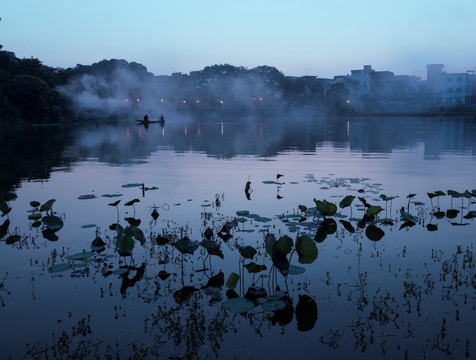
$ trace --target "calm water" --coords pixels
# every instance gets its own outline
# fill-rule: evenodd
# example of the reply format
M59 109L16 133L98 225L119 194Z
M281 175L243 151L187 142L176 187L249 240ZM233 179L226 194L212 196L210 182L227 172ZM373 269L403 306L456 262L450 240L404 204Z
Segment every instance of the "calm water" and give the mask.
M325 358L472 358L476 352L476 337L472 329L476 320L475 223L471 212L476 210L474 198L441 196L430 199L427 192L476 190L476 122L465 119L401 118L329 119L293 116L280 118L169 119L163 127L153 123L146 129L129 121L70 129L40 128L2 135L1 190L14 192L18 197L8 202L11 212L0 219L4 229L0 243L0 310L2 358L46 358L98 357L183 358L257 359L262 358ZM222 256L208 255L204 245L184 255L172 244L159 245L156 240L159 233L173 243L185 237L200 242L207 227L214 232L210 240L219 245ZM293 245L284 256L291 267L286 278L278 269L284 262L267 254L264 235L289 236ZM133 229L124 218L139 219L144 244L135 237L126 257L117 252L122 234L109 228L118 221L122 228ZM32 213L31 200L43 204L54 198L51 215L62 223L58 231L45 232L47 225L28 218ZM314 199L335 203L338 211L324 228L323 218L304 213L298 206L315 207ZM307 263L293 250L298 236L307 235L318 251L317 259ZM376 218L362 220L366 208L363 203L383 208ZM257 252L251 259L241 256L237 247L252 246ZM106 244L103 251L92 251L91 244L98 235ZM231 238L225 242L218 235L224 224L229 224ZM244 266L252 262L267 268L253 275ZM356 196L350 207L340 208L339 203L348 195ZM238 296L246 310L235 308L233 297ZM241 277L235 285L227 281L233 272ZM244 186L250 180L252 189L246 195ZM155 208L160 215L156 221L150 215Z

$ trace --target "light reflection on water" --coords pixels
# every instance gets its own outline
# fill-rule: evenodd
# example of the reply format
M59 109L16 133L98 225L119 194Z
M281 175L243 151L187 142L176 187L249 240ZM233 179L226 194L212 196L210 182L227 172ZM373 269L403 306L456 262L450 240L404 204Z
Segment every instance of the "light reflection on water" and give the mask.
M341 228L318 245L319 257L313 264L305 265L306 273L289 278L287 285L295 307L300 295L310 295L319 306L316 325L307 332L297 331L296 317L286 326L272 325L259 309L252 318L228 314L219 352L220 358L290 357L313 358L316 352L327 358L355 358L405 356L405 350L416 356L445 357L445 347L454 349L455 356L464 356L467 348L474 349L476 340L470 327L474 318L474 266L462 268L464 255L470 258L474 244L474 220L468 220L469 226L453 226L462 218L437 220L431 217L427 192L474 189L476 124L462 119L402 119L302 120L299 124L270 119L246 124L233 122L195 123L167 122L163 128L155 124L145 128L132 125L103 125L73 129L66 138L63 149L50 150L48 156L37 150L38 163L31 163L30 170L39 165L52 171L46 173L26 172L4 157L1 164L18 176L1 184L17 184L18 199L11 202L10 230L29 237L13 245L0 244L0 280L5 279L0 295L5 304L0 313L1 324L21 324L0 338L0 347L16 358L26 354L25 343L51 341L51 334L69 330L77 321L91 314L91 327L96 338L110 343L119 342L121 354L129 353L132 343L139 345L160 341L161 354L185 355L184 345L175 347L164 328L154 328L150 319L159 306L166 307L177 306L169 294L184 285L204 285L206 272L194 272L204 266L201 259L187 254L183 278L179 258L164 266L158 263L165 251L151 243L135 246L132 258L121 259L113 249L115 233L107 228L117 220L116 208L107 205L117 199L101 197L105 194L121 194L120 221L129 216L142 219L141 228L149 239L164 229L183 226L192 240L200 240L205 226L218 226L241 210L273 219L269 224L250 220L236 227L233 241L259 248L263 242L261 229L278 235L289 234L294 240L296 235L292 227L276 218L298 212L298 205L314 206L313 198L339 203L344 196L352 194L384 208L382 214L397 221L394 226L382 226L386 236L376 243L368 240L363 231L353 235ZM97 225L102 238L109 237L108 260L89 266L89 274L78 268L71 272L51 273L47 270L54 263L68 262L67 256L90 248L97 227L81 228L88 224ZM52 198L56 199L54 210L65 219L57 242L46 241L27 219L31 199L42 203ZM146 263L144 277L121 293L122 279L119 275L104 277L101 268L105 262L114 270L125 263L137 268ZM212 271L228 274L240 271L237 252L232 245L223 244L224 260L212 257ZM410 204L410 212L422 218L422 223L400 230L399 209L407 206L406 196L413 192L421 205ZM460 276L464 284L441 278L445 266ZM459 200L446 197L439 200L443 209L461 207ZM209 319L223 311L219 301L214 306L203 306ZM136 183L159 187L143 194L140 187L125 188L121 185ZM168 281L157 281L157 273L163 267L173 274ZM196 349L198 355L214 357L209 344ZM270 260L262 249L254 262L270 265ZM380 193L396 197L391 208L379 198ZM149 216L155 205L161 216L155 223ZM244 192L246 181L251 181L252 192L249 201ZM134 198L141 200L133 208L121 205ZM424 227L429 223L438 223L438 231L430 232ZM353 218L362 217L362 207L353 207ZM276 174L283 174L280 185L262 183L276 180ZM96 195L92 200L77 200L84 194ZM245 274L246 288L252 283L252 274ZM210 301L210 293L200 292L206 304ZM349 220L349 208L338 210ZM268 280L262 280L256 284L268 289ZM204 220L203 212L213 214L211 221ZM283 278L277 275L281 290L285 289ZM144 331L144 318L149 318L148 331ZM184 317L192 309L183 305ZM296 226L302 234L311 230ZM295 254L293 264L300 265ZM218 196L221 207L214 205ZM224 287L221 296L226 300Z

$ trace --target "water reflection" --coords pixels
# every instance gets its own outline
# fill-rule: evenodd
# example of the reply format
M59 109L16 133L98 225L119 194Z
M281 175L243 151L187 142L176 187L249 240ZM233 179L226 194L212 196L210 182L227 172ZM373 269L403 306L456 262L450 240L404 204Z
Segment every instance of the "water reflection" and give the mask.
M176 153L193 152L204 153L211 157L222 159L230 159L240 156L255 156L263 158L271 158L290 151L313 154L328 146L336 150L350 151L371 158L386 158L390 154L423 147L424 159L434 160L446 155L457 155L474 159L476 144L476 122L462 118L453 119L443 118L366 118L346 119L294 118L290 116L254 119L225 119L219 122L209 122L198 119L181 123L179 118L164 125L151 124L147 129L124 120L124 124L87 126L70 129L54 128L30 128L1 135L3 147L0 160L3 169L1 181L1 190L11 189L23 178L30 180L47 179L52 169L69 167L72 163L88 160L93 160L116 165L145 163L150 155L162 149L173 149Z

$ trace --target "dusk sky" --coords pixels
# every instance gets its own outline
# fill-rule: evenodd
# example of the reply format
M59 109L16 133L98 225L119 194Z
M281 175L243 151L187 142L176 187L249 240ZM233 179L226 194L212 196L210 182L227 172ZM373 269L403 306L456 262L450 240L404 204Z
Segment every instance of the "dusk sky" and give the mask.
M445 64L448 72L474 70L476 66L476 41L474 17L476 9L474 0L335 0L331 1L299 0L184 1L142 0L131 1L115 0L91 0L75 1L53 0L8 0L0 4L0 42L5 50L14 52L20 58L32 57L40 59L45 65L67 68L78 64L89 65L104 59L123 59L140 63L156 75L169 75L174 72L188 73L215 64L228 64L250 68L262 65L273 66L289 76L315 75L321 77L347 74L352 69L361 69L364 64L372 65L375 70L388 70L398 74L426 76L426 64L435 63Z

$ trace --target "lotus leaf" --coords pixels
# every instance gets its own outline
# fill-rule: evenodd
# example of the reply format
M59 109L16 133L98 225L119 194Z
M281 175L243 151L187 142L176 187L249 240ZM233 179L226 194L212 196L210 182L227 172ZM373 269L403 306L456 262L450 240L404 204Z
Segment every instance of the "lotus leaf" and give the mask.
M365 233L368 239L372 241L379 241L385 234L385 232L383 230L372 224L370 224L366 229Z
M293 265L289 265L288 272L289 275L299 275L304 273L305 272L305 268L300 266Z
M262 306L263 310L268 311L277 311L285 308L286 307L286 303L284 301L280 300L271 300L273 301L268 301L262 304Z
M352 195L348 195L344 197L339 204L339 207L342 208L342 209L350 206L355 198L356 197Z
M370 217L370 216L374 216L378 214L383 210L385 210L382 207L378 206L371 206L366 209L366 215Z
M248 259L253 259L253 258L257 252L252 246L247 246L241 247L243 246L238 246L238 249L241 256Z
M317 210L324 216L330 216L334 215L337 211L337 206L333 203L329 202L326 200L321 201L319 200L313 199L316 204Z
M64 225L63 220L60 218L56 216L51 215L47 215L42 218L42 222L45 227L51 230L56 230L54 231L61 229Z
M42 215L41 213L32 213L34 214L30 214L28 217L29 220L37 220L41 219Z
M41 211L47 211L51 210L53 203L57 200L55 199L51 199L41 205L40 210Z
M309 264L313 262L317 259L318 254L318 250L316 245L314 241L310 237L306 235L300 235L296 240L296 250L299 256L299 263L304 264Z
M229 275L229 276L226 282L226 287L230 289L234 289L236 286L240 278L241 277L237 274L233 272Z
M285 254L286 255L290 253L293 247L293 241L289 236L285 235L279 238L277 242L275 242L273 246L273 250L278 250Z
M69 263L59 263L61 264L56 264L48 268L49 272L55 273L58 272L62 272L70 270L73 266Z
M276 241L276 238L274 234L270 233L267 233L265 237L265 244L266 252L271 256L273 252L274 245Z
M352 224L348 221L344 220L339 220L339 221L344 227L347 231L351 233L355 233L355 229Z
M235 297L237 298L233 298L225 300L222 304L224 308L236 314L239 314L246 313L252 310L255 306L253 302L245 298L239 297Z
M124 206L131 206L136 203L139 202L140 202L140 200L136 198L136 199L131 200L125 203Z
M68 260L72 261L76 261L80 260L81 261L87 260L95 255L94 254L93 252L88 252L82 251L84 252L77 253L73 255L69 256L68 255Z
M40 206L41 204L37 201L32 201L30 202L30 206L32 206L34 208L36 208Z
M210 255L215 255L221 258L222 259L225 257L220 249L220 244L217 243L211 240L205 239L200 242L200 243L207 251Z
M256 262L251 262L248 264L244 265L246 269L247 269L249 273L258 273L267 269L266 265L261 265L254 263Z
M192 254L193 256L194 251L198 248L199 244L198 243L191 240L187 237L183 237L177 241L173 244L181 253L186 254Z
M130 255L134 247L134 241L132 237L128 235L124 232L121 232L117 237L117 247L121 256L125 256Z
M245 210L239 210L241 211L236 211L236 215L242 217L242 216L246 216L249 215L249 211Z

